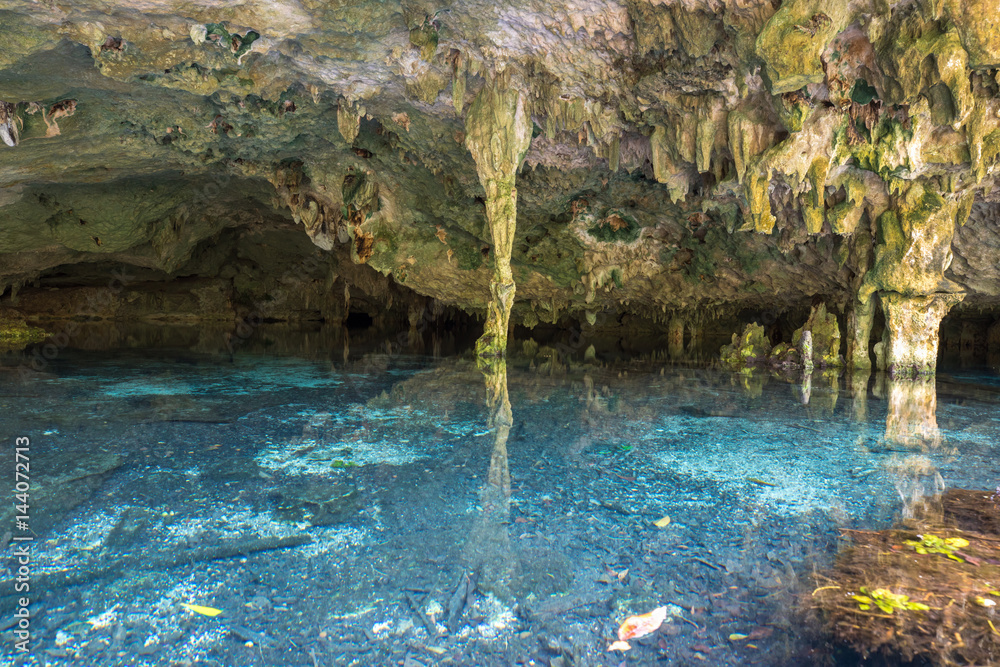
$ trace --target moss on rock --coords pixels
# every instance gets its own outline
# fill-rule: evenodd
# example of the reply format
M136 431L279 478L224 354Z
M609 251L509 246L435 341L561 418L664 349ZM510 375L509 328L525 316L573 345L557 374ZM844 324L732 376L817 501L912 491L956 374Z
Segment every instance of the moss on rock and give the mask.
M811 335L812 365L821 368L838 367L844 364L840 355L841 339L841 332L836 316L832 313L827 312L826 305L822 303L812 308L808 319L805 324L794 332L792 338L792 345L799 348L805 331L809 331ZM805 362L804 350L799 353Z
M731 343L723 347L720 352L721 361L724 367L734 370L741 370L751 366L767 363L772 347L762 326L756 323L748 323L741 334L733 334Z
M0 309L0 351L15 350L22 349L30 344L43 341L49 336L48 332L40 328L28 325L23 316L16 312L8 309Z

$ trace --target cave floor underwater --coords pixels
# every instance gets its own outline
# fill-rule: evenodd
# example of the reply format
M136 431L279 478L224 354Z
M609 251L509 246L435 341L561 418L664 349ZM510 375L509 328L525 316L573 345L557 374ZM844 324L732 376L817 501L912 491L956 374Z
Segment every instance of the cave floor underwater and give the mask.
M761 665L862 664L860 654L840 645L809 600L851 530L881 530L915 518L924 499L951 488L992 490L1000 479L1000 375L987 368L940 368L936 379L895 381L876 374L780 378L765 372L737 373L655 355L608 361L512 340L507 364L484 375L467 349L435 355L382 345L322 352L305 343L275 352L256 336L230 353L169 348L63 351L38 372L16 355L3 356L0 408L3 432L30 438L32 489L32 651L22 655L5 642L4 665L573 665L666 664ZM608 650L625 618L665 610L664 623L622 652Z

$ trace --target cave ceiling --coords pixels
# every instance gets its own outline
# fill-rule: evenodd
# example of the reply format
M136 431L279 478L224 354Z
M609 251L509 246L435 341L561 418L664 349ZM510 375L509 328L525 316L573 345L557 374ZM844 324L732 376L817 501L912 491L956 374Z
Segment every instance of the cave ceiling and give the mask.
M1000 211L995 187L1000 146L1000 12L994 0L953 0L844 2L729 0L364 2L165 0L79 2L0 2L0 287L6 294L99 281L113 266L125 266L150 283L198 279L226 280L233 290L254 289L243 268L287 278L296 261L313 258L300 275L321 296L337 278L376 282L473 313L484 310L493 259L483 188L465 139L467 114L479 91L491 83L519 90L529 103L532 139L517 176L517 227L511 263L517 286L516 321L530 325L567 316L593 321L597 313L632 313L650 319L677 312L711 313L739 307L799 308L819 298L841 307L870 292L964 291L963 309L1000 305Z

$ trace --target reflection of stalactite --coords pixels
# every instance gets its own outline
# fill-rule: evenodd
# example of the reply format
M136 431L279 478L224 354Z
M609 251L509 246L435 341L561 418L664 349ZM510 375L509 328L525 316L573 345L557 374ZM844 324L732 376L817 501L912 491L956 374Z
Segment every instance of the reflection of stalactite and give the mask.
M493 430L493 444L487 480L482 490L482 512L471 532L466 547L466 557L471 567L479 572L479 586L503 598L510 598L512 594L511 587L518 568L517 558L510 541L508 530L510 519L510 478L508 462L507 443L513 421L507 386L506 363L503 359L492 359L482 365L487 391L488 424Z
M0 136L6 145L13 147L19 143L19 136L17 124L18 120L15 114L15 105L4 101L0 101Z

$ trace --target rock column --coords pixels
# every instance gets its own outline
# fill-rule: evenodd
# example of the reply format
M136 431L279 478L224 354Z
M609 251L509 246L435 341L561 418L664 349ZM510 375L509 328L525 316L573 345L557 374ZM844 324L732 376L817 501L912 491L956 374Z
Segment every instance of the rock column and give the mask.
M880 363L895 377L935 373L940 321L948 311L964 297L958 285L943 277L953 258L951 247L956 225L965 223L971 204L971 194L941 196L930 183L913 182L896 204L895 210L885 212L878 219L879 242L875 249L875 261L862 282L858 296L860 304L867 304L873 294L878 293L886 318L886 337L876 355L881 356Z
M848 316L847 327L850 336L847 347L847 365L851 370L865 371L870 370L872 365L868 347L875 314L875 302L872 298L866 302L856 301Z
M683 355L683 343L685 323L681 317L675 315L670 320L668 324L668 351L671 358L677 358Z
M940 322L953 306L961 301L965 294L938 294L910 297L894 292L880 294L881 302L885 313L888 332L888 340L884 350L886 369L894 376L935 373L937 359Z
M466 146L476 161L478 177L486 192L486 206L487 220L492 238L495 265L490 287L490 295L484 332L475 347L479 356L505 356L510 312L514 301L515 285L510 266L510 260L516 225L517 193L515 185L516 173L530 145L532 125L525 98L520 91L494 81L483 87L470 108L466 122Z

